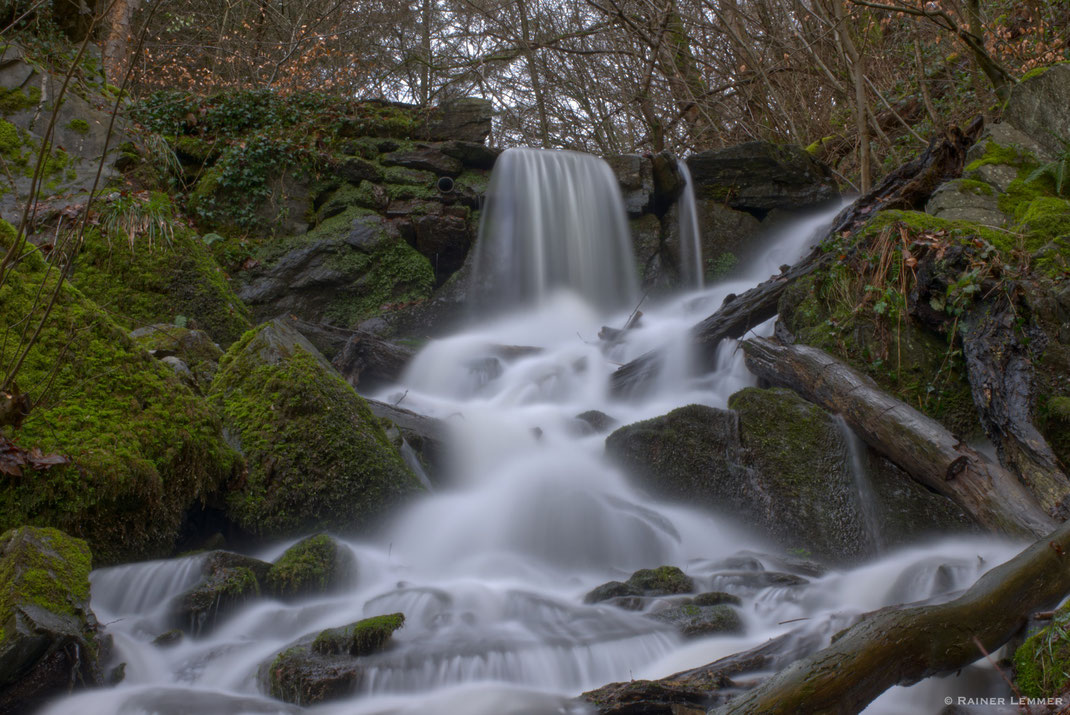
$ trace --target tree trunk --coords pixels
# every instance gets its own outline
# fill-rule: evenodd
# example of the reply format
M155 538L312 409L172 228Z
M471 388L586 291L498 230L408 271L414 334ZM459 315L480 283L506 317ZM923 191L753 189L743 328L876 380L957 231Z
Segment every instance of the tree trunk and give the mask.
M1070 591L1070 522L1065 523L1009 561L987 572L959 598L942 605L889 607L867 615L840 635L829 647L791 665L763 683L716 711L718 715L761 713L765 715L820 713L857 713L892 685L911 685L930 676L956 671L1000 647L1022 628L1031 612L1052 606Z
M956 128L951 129L946 138L934 139L919 158L905 164L889 174L873 191L861 197L834 219L829 235L853 233L879 211L891 209L920 209L939 185L961 174L966 152L980 133L982 125L978 120L964 132ZM791 283L824 265L834 257L815 247L811 252L787 271L737 296L729 296L718 311L694 326L692 334L696 349L696 368L703 372L714 369L716 349L722 339L740 337L753 327L776 315L780 296ZM663 361L660 351L655 350L642 355L618 369L611 377L611 391L619 396L638 397L647 392Z
M775 385L791 388L807 399L834 413L839 413L865 442L900 467L921 484L953 500L983 526L996 532L1033 536L1038 536L1050 530L1054 523L1014 475L961 442L939 423L879 389L872 381L819 349L803 345L786 345L769 339L755 338L743 342L747 367L758 376Z
M131 23L132 18L140 0L113 0L106 20L107 32L102 53L102 58L106 80L113 85L121 85L121 79L125 74L129 59L130 41L132 36Z

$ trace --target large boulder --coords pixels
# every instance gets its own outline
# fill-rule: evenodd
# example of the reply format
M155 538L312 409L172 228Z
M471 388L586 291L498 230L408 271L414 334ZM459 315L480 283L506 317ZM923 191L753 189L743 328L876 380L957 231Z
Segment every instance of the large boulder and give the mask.
M58 291L53 309L15 378L37 403L12 438L21 446L66 455L72 463L13 477L0 477L0 529L29 523L54 526L89 542L98 565L167 555L175 544L188 511L218 491L235 472L239 458L225 443L218 414L165 366L136 344L107 314L75 288L55 286L55 276L39 253L31 251L6 276L0 292L0 332L20 331L27 320L39 321L43 314L37 291ZM0 221L0 248L8 246L14 232L8 224ZM0 371L8 371L16 358L14 349L0 355Z
M178 361L187 368L194 385L200 390L206 392L213 378L223 352L207 333L171 324L154 324L132 331L129 336L154 357L163 361ZM176 370L177 362L168 362Z
M242 528L260 535L289 535L316 529L366 531L384 512L423 489L364 402L308 341L284 321L273 320L247 333L223 358L209 397L222 412L229 440L246 458L247 474L242 485L228 495L229 514Z
M1065 110L1070 104L1070 64L1057 64L1036 72L1014 87L1003 114L1003 119L1026 134L1052 155L1058 155L1066 151L1063 141L1070 141L1070 114Z
M467 97L444 103L433 109L423 126L416 131L423 138L435 141L456 140L482 144L491 133L492 121L494 114L493 104L488 100L471 97Z
M112 196L102 206L103 215L115 218L103 221L101 226L87 231L71 277L72 283L84 294L110 311L114 319L130 329L152 324L173 323L204 331L221 345L228 346L250 327L249 311L234 293L225 275L213 258L204 240L182 224L168 196L157 192L144 196ZM151 222L151 229L135 229L135 237L127 236L127 227L117 219L125 211L138 212Z
M767 142L755 141L692 155L686 160L694 183L695 198L716 200L733 208L763 216L772 209L801 209L838 198L839 192L831 171L801 148L793 145L778 145Z
M259 266L245 272L239 296L251 306L261 319L287 312L307 321L352 327L377 314L385 304L401 304L428 298L434 281L434 273L430 263L403 239L393 224L360 208L353 207L325 221L306 234L266 245L261 253Z
M953 504L913 483L892 466L876 461L872 464L849 443L843 425L816 406L785 390L763 390L748 388L731 397L729 411L695 405L677 409L664 416L623 427L609 436L606 443L607 453L630 471L641 487L659 497L707 507L734 516L766 533L787 550L803 549L819 560L836 563L853 563L881 548L910 542L940 530L969 528L970 522Z
M15 45L5 44L0 72L0 155L6 168L0 175L0 215L12 217L29 197L36 156L49 125L57 96L64 82L64 75L45 72L25 58L22 49ZM101 180L105 182L118 174L115 163L125 138L125 120L120 117L108 142L108 153L104 152L111 117L107 107L114 102L114 97L88 93L86 84L71 83L64 95L53 126L52 149L44 166L38 197L47 200L55 197L64 203L72 202L71 196L87 195L97 178L98 165L101 161Z
M22 527L5 532L0 538L0 713L9 714L31 712L45 699L75 687L100 685L102 680L98 663L101 647L98 637L98 626L89 606L91 555L87 543L50 528Z

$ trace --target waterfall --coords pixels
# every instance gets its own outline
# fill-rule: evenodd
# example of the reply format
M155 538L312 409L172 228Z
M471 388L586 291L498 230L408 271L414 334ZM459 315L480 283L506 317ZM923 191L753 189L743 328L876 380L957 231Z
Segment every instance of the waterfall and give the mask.
M677 160L677 167L684 180L684 189L677 203L678 211L678 220L680 275L682 285L688 288L699 289L703 287L705 274L701 242L701 234L692 179L688 166L684 160Z
M525 149L508 149L497 160L488 187L477 240L471 295L478 296L477 310L484 314L543 302L555 291L567 288L602 310L626 307L637 298L637 277L626 216L616 178L607 163L586 153Z
M667 369L653 394L635 402L614 401L608 383L617 366L654 348L684 348L692 326L720 306L729 293L740 293L802 256L839 209L835 206L782 227L731 280L644 308L643 321L610 347L593 339L602 325L623 325L636 292L619 191L604 162L580 154L517 150L501 155L483 222L477 279L495 288L509 309L459 334L425 345L400 381L374 396L443 421L450 431L453 480L402 510L381 532L361 540L345 540L359 567L347 591L283 601L267 597L245 603L211 631L160 649L152 640L168 627L168 605L195 582L202 562L197 557L94 571L92 603L116 643L114 662L128 663L124 683L56 700L41 715L100 713L312 713L274 700L262 691L256 673L278 653L310 635L372 616L401 612L407 617L386 651L361 659L367 677L353 697L314 706L317 715L403 715L432 712L444 715L495 715L576 712L575 695L607 683L665 676L758 646L797 628L799 642L819 647L859 613L919 598L949 598L993 565L1016 553L1019 546L976 537L948 539L886 555L854 569L803 574L787 584L748 580L747 574L791 570L765 536L723 515L654 500L605 457L605 435L578 428L579 414L598 409L620 424L635 423L692 403L724 408L731 394L754 383L734 340L721 342L716 371L696 378L686 369ZM723 590L742 598L743 634L685 641L675 629L643 611L583 602L594 587L659 565L677 565L693 578L699 591ZM888 693L869 709L880 714L929 711L948 693L982 695L978 685L951 680ZM531 347L490 371L473 368L500 354L502 344ZM275 544L256 557L274 560L285 545ZM768 322L754 331L770 334Z

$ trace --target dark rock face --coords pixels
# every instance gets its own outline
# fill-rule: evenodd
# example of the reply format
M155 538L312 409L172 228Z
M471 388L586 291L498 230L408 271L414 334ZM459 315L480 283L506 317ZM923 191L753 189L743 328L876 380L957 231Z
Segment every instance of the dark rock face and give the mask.
M696 197L717 200L733 208L762 215L773 209L799 209L838 198L839 192L830 170L799 147L791 145L777 145L766 142L750 142L693 155L686 160L694 182Z
M224 357L208 398L220 408L228 437L246 457L247 474L243 484L228 493L228 514L238 525L253 534L282 536L321 529L360 531L368 529L390 509L422 489L366 404L306 339L282 321L271 321L248 333Z
M865 497L860 494L843 428L825 412L789 391L748 389L734 395L729 403L734 412L693 405L675 410L667 415L621 428L607 437L607 454L630 470L642 487L663 498L705 506L733 515L769 534L786 549L805 549L820 561L836 563L853 563L883 547L908 543L929 532L965 530L971 521L947 500L929 492L901 474L888 473L886 465L867 463L866 473L871 484Z
M636 218L642 215L652 208L652 203L654 192L654 179L652 162L649 158L634 154L610 156L604 159L613 171L621 187L624 204L629 217Z
M1038 75L1015 85L1004 112L1003 119L1029 136L1053 156L1059 154L1066 149L1058 139L1070 140L1070 115L1065 111L1070 104L1070 66L1063 64L1055 64Z
M384 180L384 172L372 162L355 157L349 157L335 168L335 173L340 177L354 184L359 185L361 181L366 180L377 184Z
M392 634L404 624L404 614L397 613L367 619L342 627L323 631L313 638L309 636L296 645L278 654L271 662L263 664L260 669L260 681L271 696L298 705L311 705L348 696L358 689L364 678L364 665L360 658L382 651L389 646Z
M45 699L72 688L101 685L102 678L98 663L101 648L96 620L89 607L89 576L91 557L87 544L51 528L21 527L0 535L0 713L12 715L34 711Z
M412 221L415 234L415 248L427 258L435 272L436 285L440 285L451 275L461 268L468 253L472 239L468 225L464 218L451 215L424 215L414 217Z
M478 143L483 143L490 134L494 112L492 102L478 98L463 98L441 105L434 109L420 133L424 138L434 141L455 140Z
M447 155L436 148L429 146L422 146L415 149L397 151L386 154L381 157L381 162L386 166L399 166L411 169L429 171L438 175L455 176L459 175L463 169L463 165L460 160Z
M439 150L447 156L460 160L465 167L490 171L496 162L501 150L493 147L489 147L480 142L452 140L443 142L438 146Z

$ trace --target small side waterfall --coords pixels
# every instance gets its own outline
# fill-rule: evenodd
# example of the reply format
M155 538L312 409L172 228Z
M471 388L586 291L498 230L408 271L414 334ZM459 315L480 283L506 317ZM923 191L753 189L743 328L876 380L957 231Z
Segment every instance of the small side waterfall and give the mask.
M700 228L691 174L685 161L681 159L677 161L678 170L685 180L685 187L678 201L678 219L680 274L681 284L686 288L701 289L704 285L704 270Z
M477 242L471 295L478 296L477 310L483 314L524 305L541 305L551 293L567 288L601 309L612 310L633 304L638 292L635 265L624 208L615 175L605 161L585 153L524 149L508 149L498 159L489 184Z

